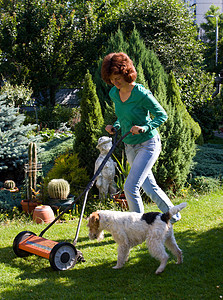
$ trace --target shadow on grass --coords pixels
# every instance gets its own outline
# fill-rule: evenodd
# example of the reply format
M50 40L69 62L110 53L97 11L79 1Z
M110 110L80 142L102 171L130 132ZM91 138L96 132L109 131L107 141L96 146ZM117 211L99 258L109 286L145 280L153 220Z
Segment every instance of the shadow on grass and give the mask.
M2 293L2 299L94 299L125 299L217 299L223 294L222 279L222 270L223 248L222 240L223 232L223 224L220 226L203 233L198 233L189 230L175 234L176 239L184 254L184 263L181 265L175 265L175 259L171 256L164 272L158 276L154 274L159 263L149 255L145 244L139 247L135 247L130 254L130 259L122 269L118 270L113 269L117 255L116 251L112 247L111 252L116 252L106 260L106 251L103 258L97 254L97 246L107 245L105 250L110 250L110 245L113 241L104 241L100 243L86 244L82 247L81 243L86 239L80 239L80 243L77 247L81 252L83 248L86 248L88 258L86 263L79 263L72 269L62 272L56 272L51 269L49 261L35 256L32 256L27 259L17 258L10 247L0 248L0 253L1 261L12 268L21 270L17 278L18 284L14 283L14 288ZM33 283L28 285L27 281ZM98 261L97 265L94 261Z

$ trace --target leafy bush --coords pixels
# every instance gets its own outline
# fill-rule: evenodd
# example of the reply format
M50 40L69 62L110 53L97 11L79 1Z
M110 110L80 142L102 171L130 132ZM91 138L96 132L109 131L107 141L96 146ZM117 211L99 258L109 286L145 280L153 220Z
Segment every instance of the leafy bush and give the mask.
M38 112L38 121L40 125L41 123L42 128L46 127L52 129L58 129L58 128L60 125L60 123L65 123L69 121L74 115L74 111L71 108L62 106L58 104L59 105L57 105L53 107L40 107L39 111Z
M0 190L0 211L10 211L15 207L21 207L20 203L21 201L21 194L19 193L13 193L7 190Z
M218 97L212 98L212 95L214 91L214 74L210 74L204 71L199 68L194 69L192 68L186 68L181 74L176 74L177 78L177 82L180 86L181 96L182 100L186 107L188 111L194 119L194 120L198 122L201 127L203 136L206 142L212 135L213 130L217 128L219 119L221 115L221 110L220 106L221 102Z
M70 137L72 136L72 132L66 127L66 123L60 125L62 126L57 130L53 129L45 128L42 130L38 132L38 136L39 134L42 138L43 143L44 142L49 141L55 138L59 139L63 137Z
M12 85L8 82L6 81L1 89L1 93L6 95L7 97L7 105L15 107L20 107L18 106L24 105L31 104L33 100L32 99L31 97L33 92L32 89L29 88L23 85Z
M199 193L208 193L216 191L220 188L222 183L221 182L220 180L215 178L202 176L197 176L199 177L192 178L190 181L191 187Z

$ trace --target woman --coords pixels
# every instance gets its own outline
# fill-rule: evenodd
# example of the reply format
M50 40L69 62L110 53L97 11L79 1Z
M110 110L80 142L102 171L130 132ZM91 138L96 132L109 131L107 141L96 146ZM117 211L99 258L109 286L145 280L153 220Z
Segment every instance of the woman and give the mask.
M108 84L113 85L109 93L110 98L115 104L115 112L118 118L114 125L107 125L105 129L108 133L113 134L113 128L117 129L121 128L122 135L129 131L133 133L124 139L126 156L131 168L125 183L124 191L127 199L130 211L142 213L145 211L140 193L141 186L146 193L157 205L162 212L167 212L173 205L167 196L157 184L152 172L152 168L160 153L161 149L161 144L160 137L156 128L160 126L167 118L167 114L149 90L145 89L142 85L136 83L137 73L132 61L127 54L121 52L119 53L110 53L104 58L101 71L102 79ZM179 213L171 219L172 224L180 219ZM150 117L150 112L154 117L152 120Z

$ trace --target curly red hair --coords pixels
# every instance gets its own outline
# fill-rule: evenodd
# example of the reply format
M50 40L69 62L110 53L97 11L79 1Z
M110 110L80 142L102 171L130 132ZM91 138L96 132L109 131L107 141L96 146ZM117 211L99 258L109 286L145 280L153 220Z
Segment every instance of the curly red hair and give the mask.
M110 80L111 75L114 74L121 74L126 82L131 83L136 80L137 76L137 73L132 61L127 54L123 53L124 52L120 52L118 53L111 53L104 57L102 64L101 73L102 79L108 84L112 84Z

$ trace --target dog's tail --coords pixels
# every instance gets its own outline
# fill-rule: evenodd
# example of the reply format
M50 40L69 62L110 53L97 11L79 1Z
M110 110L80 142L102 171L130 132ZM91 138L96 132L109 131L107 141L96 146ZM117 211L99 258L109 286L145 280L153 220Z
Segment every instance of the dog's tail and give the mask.
M170 218L174 215L178 213L180 211L187 206L187 203L185 202L181 203L180 204L173 207L169 209Z
M182 202L184 203L180 203L180 204L170 208L168 212L163 214L162 217L163 220L166 221L170 220L172 217L172 216L176 214L188 205L187 204L186 202Z

